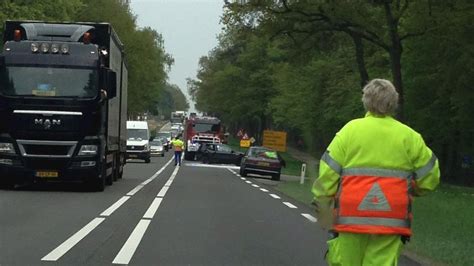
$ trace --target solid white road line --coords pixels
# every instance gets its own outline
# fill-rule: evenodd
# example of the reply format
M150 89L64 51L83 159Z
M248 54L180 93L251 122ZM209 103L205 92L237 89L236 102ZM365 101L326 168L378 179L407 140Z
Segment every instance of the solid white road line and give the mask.
M281 198L277 195L273 194L269 194L270 196L276 199L280 199Z
M124 196L121 198L107 209L99 215L102 216L109 216L123 204L129 199L130 199L130 196Z
M41 259L43 261L56 261L66 253L72 248L81 240L85 237L101 223L106 219L104 218L95 218L80 230L60 245L55 249Z
M139 244L151 221L142 219L137 225L134 230L129 237L124 245L115 258L112 263L115 264L128 264L133 256Z
M255 184L252 184L252 186L258 188L259 186Z
M164 197L166 194L169 188L168 186L166 186L162 187L162 188L157 195L157 197Z
M259 189L264 192L269 192L267 189L261 188Z
M295 209L298 207L294 205L289 202L283 202L283 204L284 204L290 208Z
M142 184L140 184L137 186L125 195L129 196L133 196L134 195L144 187L144 185Z
M161 198L155 198L142 218L151 219L153 218L161 203L163 199Z
M240 167L238 166L220 165L214 165L198 163L185 163L185 166L192 167L199 167L212 168L216 168L233 169L240 169Z
M301 213L302 216L306 218L310 221L315 223L316 221L317 223L317 218L316 218L309 214L305 213Z

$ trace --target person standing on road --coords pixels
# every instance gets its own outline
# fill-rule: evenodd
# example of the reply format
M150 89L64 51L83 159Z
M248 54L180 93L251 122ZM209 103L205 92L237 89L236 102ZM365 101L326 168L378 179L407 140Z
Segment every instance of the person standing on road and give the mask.
M390 81L381 79L374 79L363 88L362 102L367 112L365 117L348 122L336 135L321 158L319 176L312 188L320 221L326 221L326 229L330 229L332 238L328 242L328 251L326 258L329 265L397 265L402 246L411 237L412 209L412 196L420 196L435 189L439 183L440 174L438 161L435 155L426 145L421 135L412 129L393 118L398 102L398 94Z
M181 165L181 157L184 145L184 142L180 140L180 138L178 135L172 142L172 144L174 148L175 156L175 166L177 165Z

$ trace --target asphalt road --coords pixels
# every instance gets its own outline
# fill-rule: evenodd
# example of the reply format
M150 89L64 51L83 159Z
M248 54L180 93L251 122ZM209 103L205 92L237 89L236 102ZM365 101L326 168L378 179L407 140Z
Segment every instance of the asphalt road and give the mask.
M126 165L123 179L106 188L105 192L85 192L73 185L61 185L51 184L40 186L31 185L11 190L0 190L0 265L104 265L119 264L142 265L325 265L324 260L326 233L320 230L313 218L310 209L272 189L272 184L263 179L241 178L234 166L204 166L197 163L184 162L181 167L175 167L171 160L171 152L163 158L153 158L152 163L130 162Z

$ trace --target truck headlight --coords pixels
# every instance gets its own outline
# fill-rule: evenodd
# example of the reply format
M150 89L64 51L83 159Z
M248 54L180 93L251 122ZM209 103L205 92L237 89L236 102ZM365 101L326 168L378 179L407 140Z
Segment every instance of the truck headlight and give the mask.
M15 150L13 144L14 143L0 143L0 153L11 154L15 154Z
M82 145L78 154L79 155L96 155L98 150L98 146L96 145Z

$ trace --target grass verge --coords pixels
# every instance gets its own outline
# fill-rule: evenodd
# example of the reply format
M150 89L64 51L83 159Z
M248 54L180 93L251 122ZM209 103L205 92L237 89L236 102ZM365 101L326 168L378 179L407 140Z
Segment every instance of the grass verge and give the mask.
M435 261L451 265L474 265L474 209L473 205L474 201L474 188L470 188L460 187L442 184L437 190L423 197L415 198L413 206L414 219L412 227L414 233L412 239L406 247L411 252L422 257L427 257ZM283 193L305 204L310 204L312 197L311 191L312 181L306 180L305 184L301 185L297 182L288 182L280 184L277 189Z

